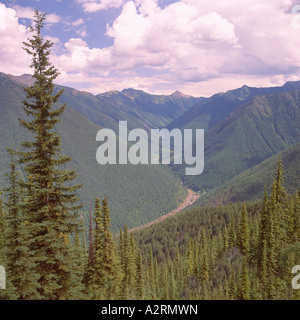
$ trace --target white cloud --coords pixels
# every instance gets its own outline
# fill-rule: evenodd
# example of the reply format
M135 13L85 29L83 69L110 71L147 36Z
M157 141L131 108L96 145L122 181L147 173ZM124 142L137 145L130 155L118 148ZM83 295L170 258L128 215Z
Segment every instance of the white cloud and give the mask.
M65 27L78 33L78 38L69 39L60 49L58 40L54 62L61 72L60 81L66 84L73 83L80 87L100 92L130 86L154 92L171 92L175 89L184 91L188 94L201 95L227 89L245 84L254 85L270 85L289 80L298 78L300 65L300 44L299 31L294 28L292 22L294 17L291 13L291 8L297 2L290 0L264 0L228 0L224 1L198 0L180 0L161 9L157 0L115 0L111 1L78 0L86 12L93 12L114 7L122 7L120 15L108 25L106 35L113 39L113 45L104 48L90 47L83 39L88 33L83 19L72 20L51 16L52 23L60 21ZM17 22L17 14L10 23L11 32L4 35L12 39L15 32L17 41L26 35L24 27ZM0 38L0 53L6 52L4 56L9 57L11 49L3 48L4 38ZM16 48L21 46L11 42L10 47L13 52L17 52ZM149 75L142 74L146 68ZM29 15L29 11L22 14ZM14 53L10 55L14 58Z
M19 23L19 18L31 19L33 16L34 10L28 7L23 7L17 6L13 8L9 8L0 2L0 21L4 24L4 28L0 28L0 71L10 74L19 75L32 72L30 68L31 61L31 57L25 52L23 42L27 42L27 38L31 35L27 31L25 26ZM59 48L60 44L60 40L56 37L48 36L44 38L51 40L54 44L54 48ZM47 23L57 23L60 19L57 15L53 14L48 16Z
M34 9L33 9L30 7L24 7L17 5L16 5L13 7L16 11L16 13L18 17L19 18L32 19L34 14Z
M17 14L15 10L8 8L3 4L0 3L0 22L1 20L4 28L0 28L0 71L12 74L16 74L18 75L29 71L30 59L26 53L22 48L23 44L21 42L26 41L27 37L26 30L25 26L19 24Z
M50 13L52 14L46 14L46 22L50 24L53 24L61 22L61 17L54 13Z
M214 1L182 0L161 9L156 0L116 1L94 1L80 0L86 11L96 11L110 7L123 5L121 14L107 28L107 35L113 39L113 45L102 49L88 47L87 43L80 39L72 39L65 44L66 52L55 60L67 71L71 72L75 69L88 76L92 73L104 76L103 85L108 78L113 83L132 83L131 78L148 85L150 90L159 90L157 84L161 84L160 91L168 90L172 91L174 86L180 85L190 93L197 88L210 90L204 83L215 86L213 90L229 84L238 86L248 82L251 84L260 83L263 78L265 83L271 83L277 75L285 75L276 79L290 79L300 66L300 50L298 33L291 26L292 17L288 9L293 3L287 0L273 1L243 0ZM148 68L154 71L152 77L146 77L144 82L139 74L139 68ZM113 77L118 73L119 81ZM160 76L155 76L156 71Z
M127 52L131 54L135 50L140 49L143 47L145 39L147 35L147 31L152 27L152 23L148 19L143 16L138 14L135 6L133 2L129 2L123 7L122 14L114 21L113 26L108 29L107 33L110 37L114 38L114 49L119 52L123 54Z
M127 0L76 0L77 2L82 4L83 7L85 12L94 12L111 8L117 8L122 6L126 1Z
M86 27L85 22L82 18L80 18L76 20L72 20L72 18L70 17L66 17L63 21L63 26L64 26L63 30L66 31L72 31L74 32L78 35L83 38L87 36L87 31Z
M13 7L16 11L17 17L19 18L28 19L32 20L34 16L34 9L30 7L23 7L19 5L14 5ZM46 15L46 23L51 24L53 24L61 22L61 17L54 13L52 13Z
M81 18L80 18L77 20L72 22L71 25L75 27L78 26L82 25L83 23L84 25L84 20Z
M89 71L94 67L113 70L130 70L136 67L145 66L177 72L182 69L176 76L186 79L198 77L212 76L216 74L214 67L219 67L224 58L217 61L216 47L223 48L233 49L238 43L238 39L235 33L235 26L219 14L214 12L210 12L201 16L197 12L197 7L181 2L176 3L163 10L159 8L156 1L146 0L138 8L132 0L124 5L120 16L107 29L107 35L114 39L114 45L104 49L89 49L85 42L80 42L74 39L66 43L67 53L61 58L64 62L78 60L80 68ZM201 62L205 59L209 64ZM67 65L71 67L73 63Z

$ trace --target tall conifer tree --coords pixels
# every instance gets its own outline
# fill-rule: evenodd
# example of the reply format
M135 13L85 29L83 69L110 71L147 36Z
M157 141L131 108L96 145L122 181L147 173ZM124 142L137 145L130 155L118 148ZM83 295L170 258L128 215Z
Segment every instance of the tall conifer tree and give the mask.
M60 117L65 109L65 105L54 109L53 105L57 102L63 91L53 94L54 86L53 81L58 77L58 71L50 62L52 42L43 38L42 31L45 21L45 14L36 10L34 16L34 25L29 28L33 35L24 44L26 52L32 57L32 64L34 84L24 88L27 94L23 108L28 118L20 120L21 124L33 134L33 141L23 142L20 154L20 161L24 166L27 177L25 183L26 193L26 212L31 236L29 244L30 250L33 254L32 261L36 266L31 272L39 277L35 287L39 297L43 299L61 299L72 298L69 291L73 264L72 250L70 244L64 240L71 232L75 232L78 225L77 211L80 206L75 192L79 186L69 184L76 176L75 171L62 170L62 166L71 160L71 158L60 155L60 136L55 130L55 125L60 121Z
M245 204L243 204L243 208L241 221L240 230L240 244L242 252L246 257L248 257L250 250L249 241L250 243L250 232L248 222L247 210Z
M11 298L23 300L24 299L38 298L37 292L34 284L37 282L38 276L32 273L32 269L34 269L35 265L32 258L33 252L31 252L28 244L30 239L27 217L24 214L24 208L26 204L21 205L22 189L20 178L17 172L17 165L15 157L15 151L11 149L7 149L11 159L10 164L10 172L7 176L8 183L8 187L4 190L7 197L6 207L7 207L5 238L6 242L5 248L7 269L7 277Z

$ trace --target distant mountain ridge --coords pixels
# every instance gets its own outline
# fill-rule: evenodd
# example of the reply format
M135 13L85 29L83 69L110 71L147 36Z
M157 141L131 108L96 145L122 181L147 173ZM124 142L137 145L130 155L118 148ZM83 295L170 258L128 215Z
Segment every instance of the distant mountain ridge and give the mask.
M245 103L235 108L226 118L207 130L205 133L205 161L204 170L202 174L198 176L185 176L183 166L172 166L176 173L180 176L187 186L197 190L206 191L222 185L244 171L254 166L291 145L300 141L300 90L295 90L263 95L257 95Z
M215 94L211 97L201 101L192 106L189 110L166 126L170 129L177 128L181 129L190 128L207 129L212 127L229 116L237 107L253 99L255 96L273 94L283 92L288 92L300 89L300 81L290 81L279 87L256 88L245 85L239 88L222 93Z
M104 103L106 102L112 104L122 112L126 112L137 121L136 127L141 127L141 125L145 125L145 127L156 128L163 127L184 113L196 103L206 99L204 98L197 98L185 95L177 91L170 95L153 95L141 90L129 89L125 89L120 92L118 91L111 91L107 93L98 94L96 97ZM129 127L133 129L133 126Z
M274 177L273 174L276 170L279 154L281 155L281 159L284 169L284 185L287 193L292 194L296 192L300 189L300 142L298 142L281 151L281 152L270 157L256 165L244 171L226 183L214 189L203 196L198 203L205 205L216 205L225 204L231 202L246 201L260 199L263 197L264 189L265 184L268 188L268 192L270 193L272 182Z
M120 92L115 90L95 95L88 92L76 90L68 87L57 85L55 91L57 91L63 88L64 92L60 99L94 123L100 126L117 130L119 121L124 120L128 120L128 129L141 128L159 128L165 126L184 113L197 102L205 100L205 98L197 98L189 96L177 91L170 95L153 95L141 90L130 89L125 89ZM29 85L33 82L31 75L25 74L21 76L6 75L11 79L22 85Z

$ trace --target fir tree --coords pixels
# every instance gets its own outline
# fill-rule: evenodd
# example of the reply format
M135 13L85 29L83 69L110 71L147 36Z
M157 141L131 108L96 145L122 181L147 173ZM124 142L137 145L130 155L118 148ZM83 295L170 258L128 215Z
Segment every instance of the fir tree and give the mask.
M5 236L4 236L6 220L5 219L5 214L3 209L3 205L1 197L1 193L0 195L0 265L4 266L5 256L5 250L4 252L5 246Z
M121 280L121 274L119 258L116 254L116 244L112 232L110 231L111 225L110 211L109 211L107 198L106 195L102 203L102 212L100 206L100 200L96 198L95 205L95 252L93 262L93 274L92 279L93 299L98 299L102 298L107 299L114 299L118 298Z
M279 156L276 173L275 174L276 176L274 180L274 198L276 218L277 219L276 223L277 233L277 240L280 244L281 247L285 246L289 241L289 231L291 223L292 223L290 213L289 215L287 196L285 189L283 186L284 180L282 163L281 162L281 156Z
M299 242L300 240L300 202L298 194L296 194L294 200L293 220L292 236L291 237L293 242Z
M208 242L207 237L205 232L204 230L202 234L201 249L202 249L201 256L201 262L202 260L201 267L201 278L200 278L203 282L207 282L210 278L210 276L209 271L210 271L208 255Z
M188 259L188 265L189 275L194 274L195 267L195 263L194 246L194 242L192 238L190 238L189 242L189 246L187 255Z
M111 299L118 296L119 292L122 274L120 268L120 262L118 257L116 254L116 245L114 241L112 232L110 231L111 225L110 210L109 210L107 197L106 196L102 202L103 218L103 229L102 248L104 256L103 257L103 262L104 278L106 281L105 287L106 295L106 299Z
M143 269L141 252L139 251L136 258L136 280L135 278L136 284L136 294L137 298L142 300L144 297L144 284Z
M235 221L234 216L232 213L229 226L228 231L228 246L230 247L234 247L236 244L236 238Z
M6 243L5 230L7 229L6 222L6 214L3 207L3 203L1 197L2 195L0 191L0 268L4 267L6 271L7 268L6 259L5 251L6 253ZM11 292L8 292L7 288L11 288L11 284L8 278L6 278L6 290L0 290L0 301L3 300L12 299L14 298L12 290L8 290Z
M28 228L28 223L26 215L24 213L24 207L26 203L22 203L22 199L21 197L23 192L19 175L17 172L17 166L15 158L15 150L7 149L11 159L10 164L10 172L7 176L8 182L8 186L4 191L6 192L7 200L6 206L8 210L6 218L6 225L5 238L6 244L5 248L7 269L7 279L9 283L9 287L11 298L22 300L27 299L40 298L36 291L35 284L39 277L31 272L35 267L33 260L33 254L30 250L28 244L30 240L30 234Z
M257 251L257 257L258 273L259 277L262 277L266 275L261 273L266 272L262 270L266 268L265 267L267 250L267 240L268 236L270 219L269 212L269 204L267 191L267 187L265 184L264 196L262 206L260 222L259 237Z
M241 282L240 295L240 299L243 300L249 300L250 298L250 285L248 269L248 265L246 257L244 257L243 260L242 270L240 282Z
M43 299L61 299L72 298L70 292L74 258L70 245L64 241L64 237L77 230L78 225L77 210L81 207L77 204L78 199L75 193L79 186L69 184L76 176L75 172L61 169L71 158L60 155L60 137L55 130L55 126L59 121L66 106L64 105L56 109L52 108L62 94L62 90L54 95L53 91L54 87L53 82L58 75L58 71L50 62L50 57L52 42L43 38L42 31L45 20L45 14L36 10L34 24L29 30L34 34L24 45L24 49L32 58L33 77L34 81L33 85L24 88L27 94L23 109L30 120L20 120L21 124L33 134L33 141L22 142L23 151L19 152L20 160L24 167L27 178L24 184L26 205L25 212L31 237L28 244L32 255L31 260L34 267L31 272L39 277L33 287L37 293L37 297Z
M236 281L234 268L233 268L231 264L230 272L231 270L230 274L229 281L228 287L229 286L228 290L229 298L231 299L235 299L236 297Z
M154 265L153 258L152 247L150 247L149 259L148 266L148 276L150 295L152 299L155 299L156 297L155 279L154 272Z
M81 236L83 232L83 226L82 224L82 229L75 232L74 242L73 247L74 252L75 260L74 262L75 266L73 274L73 279L75 279L71 282L78 283L78 286L75 286L77 292L73 294L77 297L75 299L84 298L84 285L83 281L84 273L84 269L86 264L87 256L83 240L82 242Z
M89 217L89 226L88 231L89 229L88 237L89 241L88 242L88 248L87 257L88 255L86 262L84 272L83 282L85 287L85 293L89 295L93 295L93 287L92 289L94 270L94 258L95 254L94 243L94 233L93 224L92 211L90 208Z
M250 248L249 241L250 243L250 234L248 222L247 210L245 204L243 204L243 208L241 221L240 230L240 245L242 253L247 257L249 256Z

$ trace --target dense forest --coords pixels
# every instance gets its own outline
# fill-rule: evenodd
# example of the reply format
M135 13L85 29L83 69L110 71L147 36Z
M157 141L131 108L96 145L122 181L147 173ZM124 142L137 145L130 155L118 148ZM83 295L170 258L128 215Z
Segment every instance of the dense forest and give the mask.
M283 174L280 158L270 197L265 189L264 200L216 207L200 207L188 210L152 226L129 234L126 225L117 236L110 231L111 223L107 199L95 199L94 211L91 213L87 240L82 225L75 232L62 234L57 241L68 251L68 256L57 255L57 260L54 265L61 266L61 272L46 265L48 272L44 279L56 279L61 274L67 281L45 291L38 274L32 273L32 268L37 267L38 252L46 248L41 246L34 251L30 245L34 239L27 233L28 223L24 223L15 191L10 194L7 214L2 208L0 219L2 256L8 273L8 289L2 299L161 299L165 300L182 299L296 299L300 298L299 290L293 290L291 283L293 276L291 269L300 262L300 210L299 193L293 196L286 195L283 185ZM13 191L17 178L12 164L10 179ZM48 255L39 263L53 264Z
M286 192L284 186L284 170L279 156L271 190L265 189L263 200L212 207L194 207L149 227L130 233L126 225L117 234L113 234L108 199L96 198L87 225L81 210L82 206L76 193L80 186L74 183L77 172L65 169L65 164L71 161L70 157L63 156L60 151L60 137L55 127L64 111L65 104L55 110L53 106L61 96L62 90L55 93L53 82L59 73L49 61L51 42L42 38L41 31L44 25L45 14L35 11L35 26L30 28L34 35L24 45L28 54L32 56L32 63L34 83L24 88L28 96L24 102L24 110L29 120L20 119L20 124L32 133L33 139L22 143L17 150L8 149L10 160L10 171L6 174L7 184L0 205L0 265L5 266L7 277L7 290L0 290L0 299L9 300L120 299L161 299L166 300L183 299L200 300L223 299L229 300L272 299L300 299L300 290L294 290L291 285L293 266L300 264L300 191L292 196Z
M283 170L280 158L273 185L269 197L265 189L265 195L262 201L247 202L215 207L197 207L181 213L161 223L136 233L135 237L144 257L151 252L161 269L166 268L170 271L169 276L176 270L174 281L169 278L169 291L173 290L170 286L176 283L176 298L185 299L193 298L202 299L299 299L299 290L293 290L291 283L293 277L292 270L293 266L299 264L300 258L300 213L299 192L292 196L287 195L283 186Z

